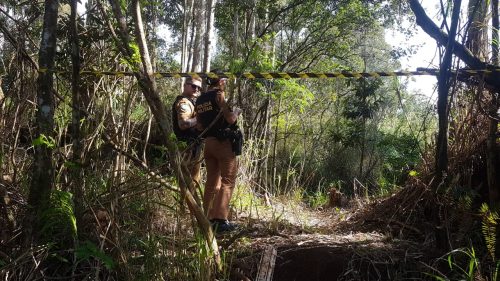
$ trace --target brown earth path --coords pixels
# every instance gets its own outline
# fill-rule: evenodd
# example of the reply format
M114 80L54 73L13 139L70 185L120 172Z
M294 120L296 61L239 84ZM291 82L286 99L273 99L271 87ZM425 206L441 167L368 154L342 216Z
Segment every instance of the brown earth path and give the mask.
M360 223L358 214L365 211L369 204L358 201L351 202L346 208L329 208L313 210L301 204L293 204L276 201L271 203L269 209L258 214L241 213L236 219L242 226L241 231L221 238L221 246L232 254L232 271L231 280L255 280L263 250L267 247L271 246L278 250L272 280L421 280L430 277L424 272L433 272L437 265L435 263L438 254L433 251L430 240L421 233L416 239L403 239L403 230L407 231L411 226L404 227L403 223L392 223L378 222L378 226L371 223ZM409 232L418 232L417 228Z

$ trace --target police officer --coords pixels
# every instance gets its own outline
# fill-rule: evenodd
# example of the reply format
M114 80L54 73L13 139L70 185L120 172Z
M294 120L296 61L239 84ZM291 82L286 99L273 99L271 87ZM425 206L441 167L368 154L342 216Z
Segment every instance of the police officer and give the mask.
M207 175L203 199L203 203L205 210L214 230L218 233L235 230L236 224L228 222L229 208L229 204L235 185L236 177L238 168L235 154L233 151L231 141L223 132L236 124L238 115L242 111L238 109L232 111L226 101L224 92L226 80L217 78L207 78L208 91L204 93L197 99L195 108L198 125L198 129L201 131L208 129L204 135L205 141L204 155ZM210 125L216 120L214 124Z
M200 170L201 164L200 158L201 154L201 144L198 143L192 144L197 141L198 133L196 126L197 125L196 114L194 106L196 99L200 94L202 83L201 78L194 77L186 79L183 87L183 91L182 95L177 96L172 106L172 110L173 130L178 140L185 142L189 145L192 145L192 149L186 152L183 159L186 163L191 173L191 177L195 182L199 183L201 178Z

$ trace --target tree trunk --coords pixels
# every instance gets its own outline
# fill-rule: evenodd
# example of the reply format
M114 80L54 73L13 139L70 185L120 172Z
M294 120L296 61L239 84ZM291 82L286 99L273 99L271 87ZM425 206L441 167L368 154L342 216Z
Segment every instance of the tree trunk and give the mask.
M239 48L238 42L239 38L239 15L237 9L234 13L233 33L233 37L232 54L233 58L237 58L239 52L238 48Z
M189 12L191 16L191 25L189 26L189 30L188 34L189 38L189 42L187 44L187 56L186 67L186 71L190 71L192 63L191 63L193 59L194 41L196 30L194 19L194 10L193 6L191 6L191 10ZM194 2L192 2L192 5L194 5Z
M466 43L466 47L471 51L473 55L484 61L487 57L488 47L487 49L488 35L488 19L487 15L488 9L487 1L481 0L469 0L468 7L468 20L470 27L468 31Z
M204 48L204 56L202 72L208 72L211 68L210 64L211 60L211 54L210 54L212 43L212 37L214 21L214 11L215 13L214 5L216 1L214 0L206 0L206 26Z
M366 130L366 118L362 117L362 130L361 135L362 133L361 139L360 150L360 154L359 173L359 179L360 181L364 181L363 172L363 165L365 158Z
M436 164L436 175L433 186L436 193L442 188L446 189L446 175L448 163L448 94L450 86L451 71L453 50L460 12L461 0L455 0L453 3L453 9L448 40L444 56L440 65L438 81L438 99L437 103L438 119L438 134L435 160ZM435 232L437 248L444 250L448 248L448 241L446 231L442 225L439 208L436 203L433 212L434 222L436 227Z
M81 223L81 220L84 209L83 198L84 198L83 179L84 179L81 166L83 143L81 135L81 130L80 121L82 117L81 111L82 105L79 88L81 84L80 79L80 51L78 37L77 8L78 0L71 0L70 31L70 37L72 68L72 114L71 133L73 140L72 148L73 152L72 162L75 164L71 171L72 181L72 189L74 194L75 210L75 215L77 219L77 224ZM83 229L78 225L77 230Z
M54 173L52 160L53 148L54 109L53 86L53 74L49 71L44 71L39 73L37 81L38 92L37 93L37 108L35 129L38 140L42 140L34 147L34 161L32 165L32 176L29 194L28 203L31 208L31 212L28 216L26 228L27 239L37 240L39 236L40 226L41 220L35 219L47 205L49 203L50 195L54 185ZM39 54L39 65L41 69L50 70L54 69L54 63L56 47L56 39L58 11L58 0L45 0L45 12Z
M256 1L254 0L251 1L252 8L249 12L250 14L249 19L249 23L248 27L250 36L246 39L254 40L256 36L256 10L257 12L256 5Z
M271 186L273 187L272 192L273 195L277 195L280 189L280 180L278 180L277 171L277 146L279 138L279 122L281 107L281 101L282 99L280 94L278 97L278 102L276 112L277 112L276 116L276 120L273 140L272 159L271 165L272 169L272 179Z
M181 72L187 72L188 70L188 49L189 45L188 38L191 22L192 23L191 17L192 13L192 1L190 0L184 0L184 10L183 21L182 38L182 42L181 65Z
M458 22L461 0L455 0L454 2L453 13L449 37L444 56L440 65L440 68L438 80L438 99L437 103L438 119L438 131L436 155L436 170L437 182L436 189L441 182L443 180L447 170L448 160L448 102L448 93L450 86L450 79L451 75L450 72L452 61L453 50Z
M202 41L202 35L204 31L204 11L203 7L204 7L205 0L199 0L196 7L192 7L195 15L194 23L196 28L195 31L193 47L193 58L191 70L193 72L197 72L201 71L202 57L203 46Z

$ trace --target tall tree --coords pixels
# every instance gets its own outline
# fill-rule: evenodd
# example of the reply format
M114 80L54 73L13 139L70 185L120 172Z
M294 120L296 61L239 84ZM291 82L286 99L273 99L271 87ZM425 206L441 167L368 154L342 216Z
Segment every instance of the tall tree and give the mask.
M204 39L204 53L202 71L206 72L211 69L210 68L211 55L212 37L213 30L214 26L214 13L215 15L214 9L216 0L206 0L206 25Z
M53 149L54 145L53 141L54 121L53 73L56 49L57 36L57 25L59 0L45 0L45 7L38 62L40 69L39 75L37 81L37 111L35 124L37 140L35 147L34 160L32 168L32 176L29 194L28 202L31 207L31 215L28 216L28 224L25 225L29 235L36 240L39 234L41 221L36 219L36 216L41 214L43 209L47 206L50 198L50 194L54 186L54 170L52 160ZM32 225L34 232L30 233Z
M461 4L461 0L454 0L448 40L443 58L440 64L440 68L438 80L438 99L437 103L438 119L438 131L435 160L436 164L436 175L434 183L434 188L436 191L443 186L446 188L446 181L447 183L446 173L448 169L448 96L451 83L451 72L454 44L458 26ZM446 230L442 227L442 223L440 215L439 206L434 206L433 214L436 230L435 228L436 246L440 249L446 249L448 246L448 240L446 234Z
M189 31L191 30L192 20L192 14L193 0L184 0L183 11L183 20L181 40L181 44L182 48L181 53L181 72L185 72L189 71L188 52L190 46L189 43Z
M194 31L193 52L193 56L191 68L191 72L197 72L201 71L202 67L203 59L203 35L205 31L205 18L206 13L205 6L205 0L198 0L193 4L194 26L195 27Z
M484 18L481 17L481 10L484 17L483 5L488 1L469 1L468 23L472 24L467 41L468 48L456 41L453 42L452 52L469 67L475 69L495 69L498 58L497 54L498 43L495 39L498 29L494 27L492 33L493 37L492 46L492 64L488 63L483 56L485 51L484 42L486 38L484 31L485 27ZM496 93L500 92L500 81L494 77L497 75L485 75L480 79L484 79L485 85L492 93L491 103L489 108L491 121L489 128L488 153L487 165L488 167L488 181L490 201L493 205L497 205L500 198L499 174L496 171L498 164L497 159L498 153L496 138L496 132L495 119L497 116L495 105L497 97ZM417 24L421 26L424 31L437 41L440 45L446 45L450 42L449 37L452 36L451 32L447 34L439 29L427 15L417 0L410 0L410 6L416 17ZM498 8L496 3L492 1L493 26L498 24ZM479 38L484 41L480 42L473 41ZM468 47L473 48L475 52L470 50ZM447 136L440 136L442 138Z
M471 51L473 55L484 61L488 58L488 27L488 8L487 1L479 0L468 0L468 20L469 28L466 41L466 47Z
M84 192L83 187L84 180L82 172L82 167L81 163L83 147L83 141L81 135L81 122L82 116L81 109L83 108L79 88L81 84L80 73L80 47L78 37L78 33L77 10L78 0L71 0L70 29L70 36L69 40L71 47L72 75L72 112L71 131L73 139L73 157L72 161L74 164L72 171L72 183L74 195L75 209L76 217L79 224L82 220Z

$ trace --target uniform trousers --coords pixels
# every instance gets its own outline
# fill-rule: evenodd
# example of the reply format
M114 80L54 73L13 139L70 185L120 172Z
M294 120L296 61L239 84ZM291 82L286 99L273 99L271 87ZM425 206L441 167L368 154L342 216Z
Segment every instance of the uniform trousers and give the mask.
M225 140L221 141L214 137L207 137L205 140L205 146L204 153L207 176L203 201L205 211L209 219L228 219L229 213L229 204L235 185L238 166L236 158L229 140Z

